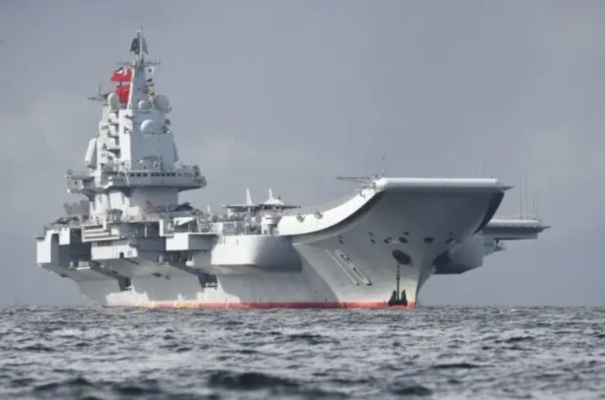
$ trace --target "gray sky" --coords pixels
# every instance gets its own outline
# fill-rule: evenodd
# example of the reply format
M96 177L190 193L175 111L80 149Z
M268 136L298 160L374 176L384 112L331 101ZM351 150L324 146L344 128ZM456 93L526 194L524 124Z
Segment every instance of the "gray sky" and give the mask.
M69 304L82 299L74 284L37 268L33 235L62 212L62 202L78 198L65 192L64 173L69 168L82 168L86 143L96 132L100 115L99 104L85 101L100 82L106 86L118 59L126 59L133 31L144 24L151 53L163 59L155 77L157 91L169 95L173 108L171 118L182 160L197 162L210 183L205 189L187 194L184 199L202 208L243 200L245 187L250 187L254 198L264 199L269 185L288 202L312 204L316 154L319 161L319 202L345 196L348 185L334 181L336 174L367 175L381 171L381 156L386 156L388 176L471 176L481 162L483 174L518 186L521 176L528 170L530 189L539 191L540 215L553 227L537 241L510 244L507 251L487 258L485 267L460 276L433 277L420 295L425 304L520 304L605 305L605 269L599 247L605 242L605 156L605 3L599 0L357 1L33 1L3 1L0 5L0 127L4 144L0 147L0 204L4 213L0 236L0 304L29 303ZM519 189L508 192L499 213L518 214Z

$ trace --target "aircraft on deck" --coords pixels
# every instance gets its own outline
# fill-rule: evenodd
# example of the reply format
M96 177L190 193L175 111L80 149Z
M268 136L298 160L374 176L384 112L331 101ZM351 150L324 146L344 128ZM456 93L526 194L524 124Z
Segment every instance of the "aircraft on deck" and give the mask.
M249 189L246 190L246 204L231 204L223 205L229 212L236 213L250 213L254 214L263 211L270 211L292 209L301 208L297 205L289 205L284 203L279 196L275 197L270 187L269 190L269 198L265 202L257 203L253 203Z

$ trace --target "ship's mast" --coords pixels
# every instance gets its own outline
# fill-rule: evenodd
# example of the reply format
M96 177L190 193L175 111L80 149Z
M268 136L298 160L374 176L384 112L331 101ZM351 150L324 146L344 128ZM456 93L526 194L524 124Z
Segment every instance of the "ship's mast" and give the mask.
M146 60L145 56L148 52L147 43L144 36L142 26L140 30L135 32L136 36L131 43L130 52L134 54L134 59L130 66L132 69L132 77L130 83L131 86L129 100L127 105L127 109L135 109L139 101L149 96L149 92L146 77L145 68L152 65L156 65L159 63Z

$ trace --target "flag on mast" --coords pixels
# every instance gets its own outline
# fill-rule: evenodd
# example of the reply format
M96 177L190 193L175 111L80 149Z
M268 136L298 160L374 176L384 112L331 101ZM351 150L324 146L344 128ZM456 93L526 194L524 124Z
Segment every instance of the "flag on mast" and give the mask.
M109 79L113 82L123 82L128 81L129 83L132 79L132 72L133 74L132 68L128 68L120 67L119 69L113 72L111 78Z
M119 99L120 103L127 103L128 101L129 96L130 92L130 85L121 85L116 88L115 92Z

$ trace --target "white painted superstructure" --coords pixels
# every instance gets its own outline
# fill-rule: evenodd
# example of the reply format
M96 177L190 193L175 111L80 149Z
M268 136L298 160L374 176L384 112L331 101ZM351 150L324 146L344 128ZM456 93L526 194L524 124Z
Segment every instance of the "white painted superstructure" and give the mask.
M502 240L534 238L545 228L539 220L492 220L508 188L494 179L434 179L377 177L360 180L359 190L347 200L335 206L304 209L286 204L270 190L267 202L253 203L248 191L245 204L227 205L227 214L206 213L178 201L180 191L204 188L207 182L196 165L187 165L180 162L167 114L171 111L168 98L156 93L150 72L155 63L147 58L147 46L141 30L131 44L133 60L114 73L111 78L119 87L99 98L103 108L98 134L90 140L85 156L85 171L67 171L67 191L85 196L85 202L64 205L67 215L46 226L43 234L37 237L37 261L40 266L75 281L84 294L103 305L159 307L358 307L415 306L420 288L432 274L457 274L482 266L484 256L503 249Z

